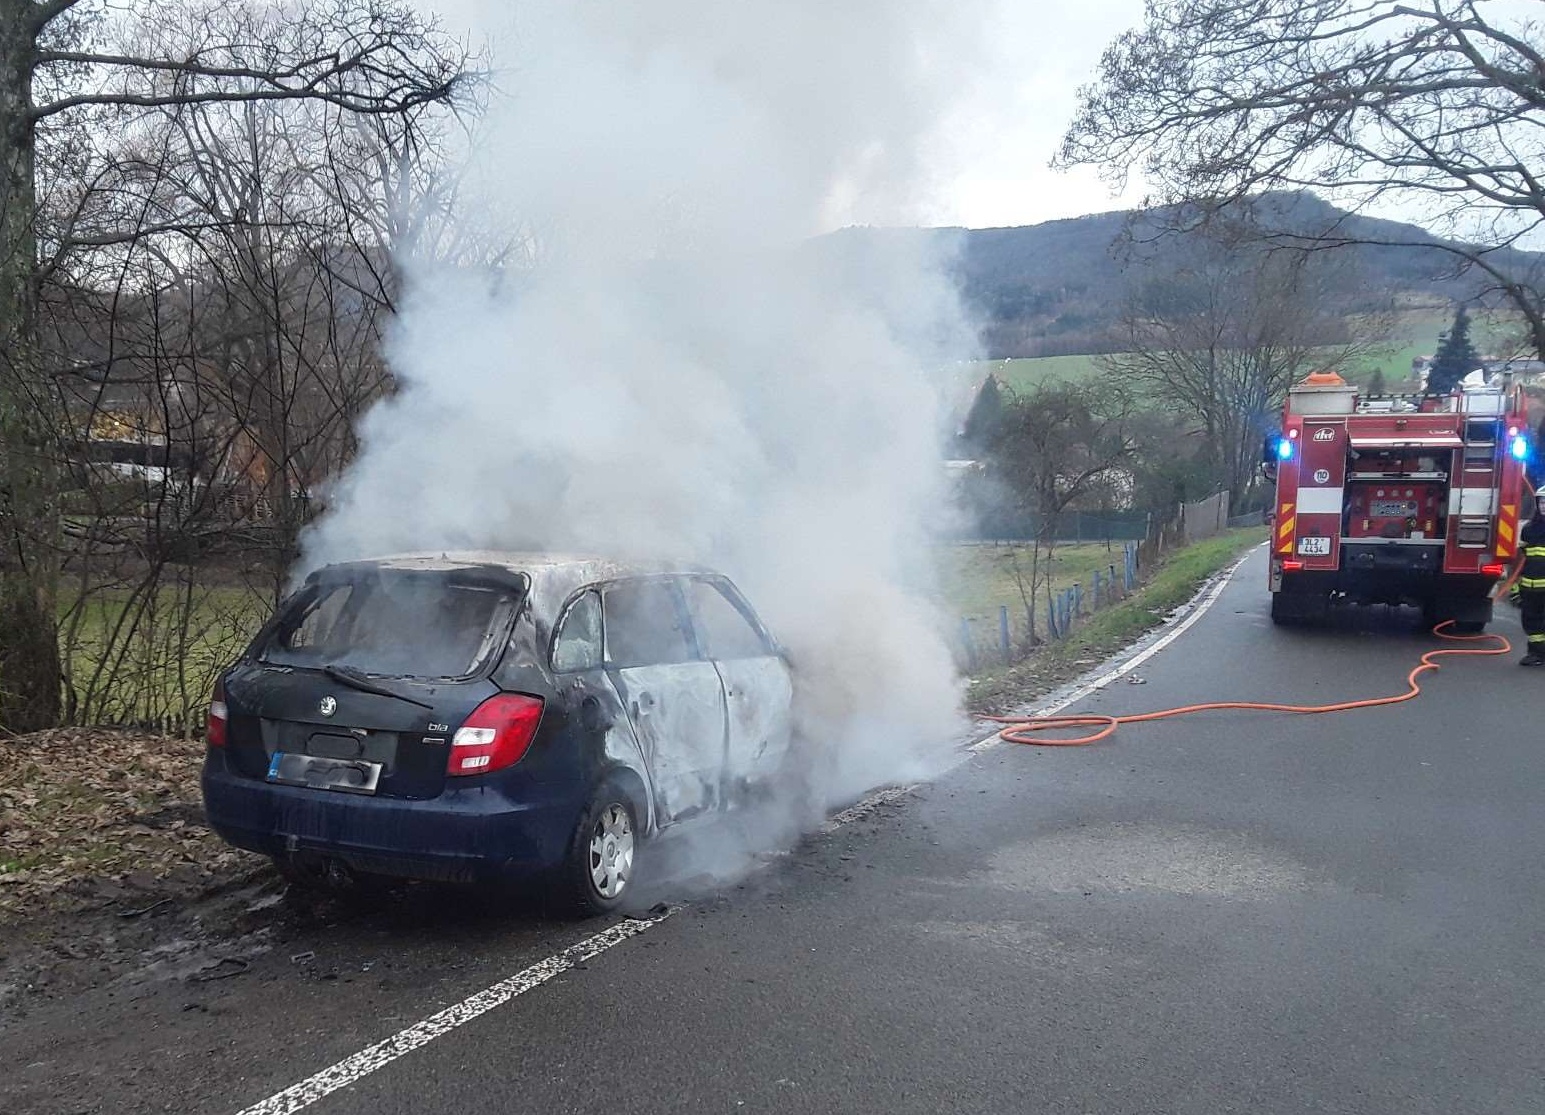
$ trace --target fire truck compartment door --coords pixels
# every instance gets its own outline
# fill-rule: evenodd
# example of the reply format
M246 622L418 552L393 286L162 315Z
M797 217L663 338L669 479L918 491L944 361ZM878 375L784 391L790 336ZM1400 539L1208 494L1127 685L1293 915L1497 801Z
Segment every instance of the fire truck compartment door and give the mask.
M1496 491L1490 488L1467 488L1452 488L1449 493L1449 512L1450 516L1481 517L1492 517L1496 509Z
M1352 448L1357 449L1364 448L1368 449L1408 447L1427 449L1455 449L1463 446L1463 439L1456 434L1411 433L1406 435L1381 435L1377 436L1353 434L1348 438Z

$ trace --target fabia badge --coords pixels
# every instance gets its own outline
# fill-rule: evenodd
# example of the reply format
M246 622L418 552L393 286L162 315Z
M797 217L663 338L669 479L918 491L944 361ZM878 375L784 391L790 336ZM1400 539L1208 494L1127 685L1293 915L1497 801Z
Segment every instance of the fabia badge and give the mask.
M324 697L319 701L318 710L323 717L332 717L336 711L337 703L335 697L329 695Z

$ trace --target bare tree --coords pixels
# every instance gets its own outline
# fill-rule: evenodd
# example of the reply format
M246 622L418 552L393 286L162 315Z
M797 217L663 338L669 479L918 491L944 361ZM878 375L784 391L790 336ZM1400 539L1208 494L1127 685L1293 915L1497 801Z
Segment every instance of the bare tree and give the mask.
M1463 241L1419 242L1482 272L1528 321L1535 350L1545 356L1545 281L1529 256L1507 250L1545 223L1545 84L1545 31L1517 5L1492 0L1209 0L1147 0L1145 25L1118 38L1105 52L1097 81L1081 91L1081 106L1063 141L1061 164L1098 164L1119 180L1136 170L1153 185L1160 201L1192 201L1200 206L1180 211L1194 217L1273 188L1321 190L1357 208L1384 201L1421 215ZM1410 245L1402 236L1335 227L1280 232L1283 243Z
M1034 524L1028 585L1020 577L1030 639L1035 640L1035 602L1042 587L1050 600L1052 565L1058 531L1065 511L1090 503L1106 506L1119 503L1122 490L1131 486L1125 466L1134 451L1127 427L1132 413L1132 397L1117 385L1052 382L1021 392L1009 392L993 425L988 454L993 476L1016 510L1030 516Z
M56 593L61 519L55 373L38 333L43 281L69 273L72 253L140 243L162 230L150 209L125 203L114 220L53 228L40 219L39 199L60 193L60 183L37 179L40 151L50 172L91 175L96 169L77 143L83 118L112 124L120 136L141 138L154 161L156 138L142 114L202 106L283 103L325 104L348 114L398 118L455 98L467 75L465 53L395 0L199 0L192 4L158 0L138 5L128 26L113 26L96 6L79 0L0 0L0 412L0 729L23 731L52 723L58 713L61 670L56 635ZM126 45L103 50L93 45L110 39Z
M1350 274L1321 256L1245 249L1230 243L1192 238L1189 264L1166 276L1148 280L1130 294L1121 323L1121 353L1099 358L1102 367L1134 390L1197 426L1215 482L1229 492L1232 506L1242 506L1255 482L1262 435L1274 424L1276 412L1290 383L1316 367L1334 366L1365 349L1368 342L1351 331L1379 333L1379 321L1367 316L1349 321L1344 313Z

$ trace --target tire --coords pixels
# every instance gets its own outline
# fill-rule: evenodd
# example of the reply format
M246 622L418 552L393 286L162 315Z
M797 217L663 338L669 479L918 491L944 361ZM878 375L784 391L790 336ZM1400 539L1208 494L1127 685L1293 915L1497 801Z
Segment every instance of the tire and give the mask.
M608 780L599 787L582 813L570 842L569 852L561 869L560 893L566 910L580 917L600 916L615 911L632 893L639 844L638 813L629 794L615 780Z
M1445 634L1464 635L1475 635L1483 633L1491 618L1491 608L1489 600L1459 599L1448 598L1435 602L1427 602L1423 607L1423 622L1429 632L1443 621L1451 621L1449 627L1445 628Z

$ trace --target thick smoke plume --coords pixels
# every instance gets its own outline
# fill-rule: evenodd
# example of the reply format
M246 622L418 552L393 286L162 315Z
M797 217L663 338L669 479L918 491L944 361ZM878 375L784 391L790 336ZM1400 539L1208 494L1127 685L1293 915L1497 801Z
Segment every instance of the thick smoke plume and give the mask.
M799 720L816 747L814 809L920 771L957 730L958 686L931 591L928 528L941 506L939 379L970 347L934 236L897 237L880 255L860 229L813 241L811 236L857 219L905 219L922 190L926 146L969 59L942 48L969 41L970 5L881 0L719 4L690 0L570 2L522 10L492 115L474 158L471 195L499 222L533 231L538 247L532 266L490 274L416 267L388 355L402 388L364 421L361 456L331 495L329 512L307 539L305 565L389 552L485 547L670 557L707 563L733 576L791 652L800 674Z

